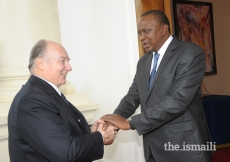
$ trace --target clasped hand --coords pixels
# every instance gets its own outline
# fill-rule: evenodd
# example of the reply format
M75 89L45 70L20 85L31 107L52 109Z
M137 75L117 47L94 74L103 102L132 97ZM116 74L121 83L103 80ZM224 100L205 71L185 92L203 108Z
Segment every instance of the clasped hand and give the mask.
M110 145L114 142L114 138L115 139L117 134L118 128L112 125L108 125L106 129L103 129L105 122L103 120L99 119L100 120L95 121L93 125L91 127L91 132L99 131L102 135L104 143L104 145Z
M131 129L130 128L129 122L123 117L117 114L108 114L103 116L98 120L94 122L93 126L91 128L91 132L100 131L102 135L104 140L104 145L109 145L113 143L118 131L118 129L127 130Z

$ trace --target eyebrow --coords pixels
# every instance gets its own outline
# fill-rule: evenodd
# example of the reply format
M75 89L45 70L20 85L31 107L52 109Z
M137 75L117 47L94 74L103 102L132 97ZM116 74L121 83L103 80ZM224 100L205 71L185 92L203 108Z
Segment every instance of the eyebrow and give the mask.
M68 61L72 60L68 57L59 56L61 57L59 58L68 59Z

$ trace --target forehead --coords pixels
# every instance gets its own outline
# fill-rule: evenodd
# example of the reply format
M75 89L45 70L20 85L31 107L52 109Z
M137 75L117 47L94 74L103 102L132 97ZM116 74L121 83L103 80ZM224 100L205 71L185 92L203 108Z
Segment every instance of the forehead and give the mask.
M151 28L151 27L159 25L158 21L157 20L154 15L147 15L142 17L141 17L139 21L138 22L138 27L137 25L138 30L141 30L145 28Z
M50 57L61 57L68 58L68 55L66 51L63 46L60 45L56 43L49 43L47 46L47 52L46 52L49 58Z

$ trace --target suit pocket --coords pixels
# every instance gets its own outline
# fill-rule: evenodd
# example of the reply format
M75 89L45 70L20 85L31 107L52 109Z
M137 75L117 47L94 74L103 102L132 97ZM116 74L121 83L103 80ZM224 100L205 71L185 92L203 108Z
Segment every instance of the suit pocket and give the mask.
M189 121L182 122L180 123L168 124L168 126L169 132L174 133L185 131L190 131L196 129L195 126L194 122L191 120Z

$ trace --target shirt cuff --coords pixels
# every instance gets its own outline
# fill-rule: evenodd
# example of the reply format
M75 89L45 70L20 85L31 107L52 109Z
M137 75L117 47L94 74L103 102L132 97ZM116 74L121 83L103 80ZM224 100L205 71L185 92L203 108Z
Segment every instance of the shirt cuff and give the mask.
M99 131L102 137L103 141L104 143L104 138L101 132L99 130L98 133Z

